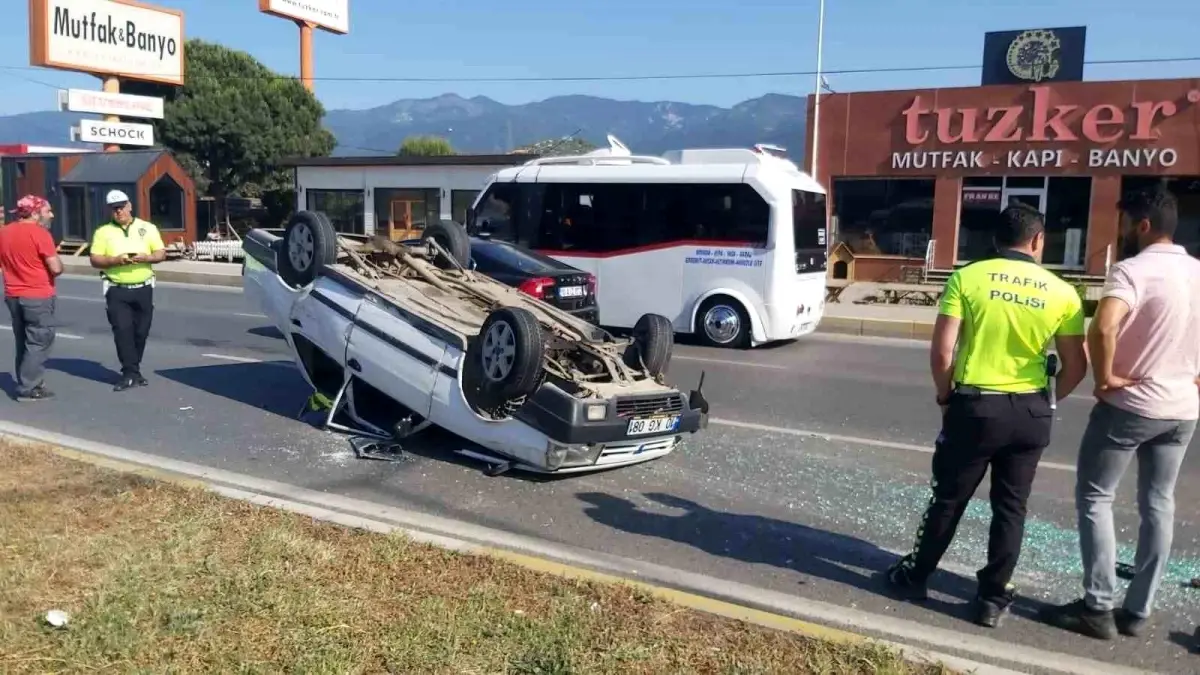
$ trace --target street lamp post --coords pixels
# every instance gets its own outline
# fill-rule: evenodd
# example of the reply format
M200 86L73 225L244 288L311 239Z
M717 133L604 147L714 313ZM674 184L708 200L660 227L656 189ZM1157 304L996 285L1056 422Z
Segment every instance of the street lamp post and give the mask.
M825 0L819 0L819 12L815 77L812 137L810 170L813 178L819 181L818 175L818 158L820 123L820 108L823 79L822 73L823 59L823 40L825 17Z

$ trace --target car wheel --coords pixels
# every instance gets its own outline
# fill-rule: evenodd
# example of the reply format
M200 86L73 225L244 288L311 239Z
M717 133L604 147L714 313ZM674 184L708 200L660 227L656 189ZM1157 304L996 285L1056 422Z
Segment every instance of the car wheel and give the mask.
M697 314L695 331L701 340L710 346L719 347L742 348L749 346L751 334L751 327L748 314L740 302L726 296L716 296L705 301Z
M653 377L657 377L667 372L672 356L674 340L673 326L667 317L656 314L643 314L632 329L633 341L625 351L624 362L632 368L639 369L644 368Z
M466 230L460 225L450 220L443 220L428 226L424 231L421 238L422 242L430 240L435 242L452 257L453 261L447 260L441 255L435 256L433 260L436 266L443 269L452 269L459 266L470 269L470 240Z
M472 368L468 371L477 382L472 383L478 390L485 407L491 408L533 394L542 383L544 348L543 330L534 314L524 308L502 307L489 314L467 354Z
M280 275L287 284L296 287L302 287L312 283L323 268L336 262L337 254L337 234L327 217L322 212L302 211L295 214L289 221L283 238L282 245L277 252L277 267Z

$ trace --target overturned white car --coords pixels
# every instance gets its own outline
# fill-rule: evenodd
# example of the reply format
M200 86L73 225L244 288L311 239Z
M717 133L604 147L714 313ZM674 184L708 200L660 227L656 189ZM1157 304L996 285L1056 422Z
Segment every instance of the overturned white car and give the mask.
M699 388L686 394L663 383L673 347L673 327L665 316L645 315L628 339L620 339L547 303L470 270L470 240L462 227L452 222L430 224L418 246L401 246L381 237L354 239L338 236L322 212L300 212L291 219L282 237L265 230L251 230L245 239L244 287L284 335L306 380L358 426L399 440L432 424L465 438L496 456L467 452L492 464L494 473L512 466L540 472L575 472L623 466L663 457L681 444L683 436L707 427L708 405Z

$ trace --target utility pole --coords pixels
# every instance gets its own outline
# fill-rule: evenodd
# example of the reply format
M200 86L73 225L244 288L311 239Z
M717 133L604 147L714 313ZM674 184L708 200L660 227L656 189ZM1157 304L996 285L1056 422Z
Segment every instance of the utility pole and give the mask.
M118 78L114 76L103 76L103 85L102 89L104 93L120 94L120 82ZM120 117L113 115L104 115L104 121L110 123L120 123ZM105 152L116 152L120 150L120 146L113 144L107 144L103 147Z
M825 0L819 0L819 13L817 43L816 69L814 93L812 140L810 171L813 178L819 182L819 170L818 163L819 153L820 113L821 96L822 92L823 42L825 15Z
M314 92L313 53L313 31L316 26L308 21L296 21L300 31L300 78L303 85L310 92Z

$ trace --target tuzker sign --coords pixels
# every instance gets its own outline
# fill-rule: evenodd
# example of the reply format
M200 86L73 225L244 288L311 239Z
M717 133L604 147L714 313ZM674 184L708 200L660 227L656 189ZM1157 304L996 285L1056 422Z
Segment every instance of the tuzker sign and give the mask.
M938 150L911 150L892 153L892 169L905 170L951 169L963 170L1067 168L1078 164L1090 168L1169 168L1179 161L1179 152L1174 148L1155 145L1161 136L1158 126L1200 100L1200 90L1191 90L1180 100L1135 100L1125 107L1109 104L1086 106L1054 102L1050 86L1031 86L1029 99L1021 104L980 107L936 107L918 94L902 112L905 143L910 146L937 145Z

